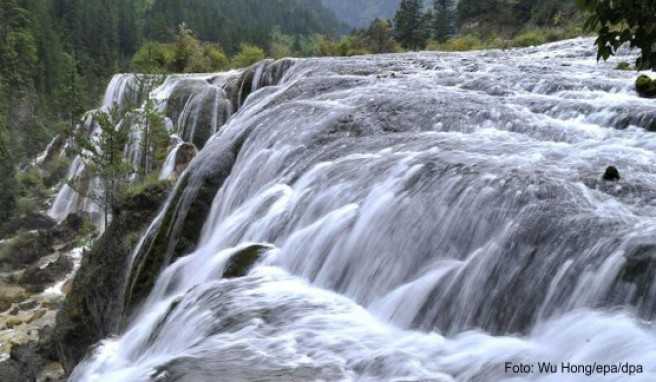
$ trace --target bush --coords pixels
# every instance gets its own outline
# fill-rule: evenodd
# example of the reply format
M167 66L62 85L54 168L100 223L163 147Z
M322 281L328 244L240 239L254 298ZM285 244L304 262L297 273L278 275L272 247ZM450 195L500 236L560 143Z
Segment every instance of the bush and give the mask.
M46 164L44 169L45 173L43 180L44 185L49 188L54 186L66 176L70 165L70 161L64 157L59 157L53 159Z
M42 176L37 168L33 167L26 171L22 171L16 174L16 180L18 184L18 190L17 195L21 197L38 198L46 198L48 195L48 190L44 183Z
M547 40L545 34L538 30L532 30L520 34L514 37L512 41L512 45L516 47L526 47L544 44Z
M252 65L262 60L266 57L264 50L256 46L248 44L241 44L239 53L233 58L232 62L232 66L238 68L244 68Z
M16 212L20 215L27 215L35 212L38 208L38 203L34 198L30 197L21 197L16 200Z
M446 42L442 44L438 44L436 50L449 51L463 51L476 50L484 48L482 41L477 36L471 35L465 35L450 39Z
M164 73L168 72L174 57L173 47L171 45L154 42L147 42L137 51L132 60L132 67L134 71L142 73L151 74Z
M220 46L213 44L207 44L204 48L204 54L207 58L210 71L219 71L227 69L229 66L229 60Z

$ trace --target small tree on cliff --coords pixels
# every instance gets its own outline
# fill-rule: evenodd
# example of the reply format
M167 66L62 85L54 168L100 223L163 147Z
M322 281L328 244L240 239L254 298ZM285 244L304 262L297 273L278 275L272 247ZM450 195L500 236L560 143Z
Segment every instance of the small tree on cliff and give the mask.
M108 219L112 212L116 208L119 197L125 189L129 176L132 172L131 165L124 160L124 150L129 138L129 132L126 125L119 123L121 117L115 105L108 111L99 111L95 113L94 119L98 129L90 136L86 136L83 132L76 137L77 150L85 165L87 179L98 179L101 185L100 189L90 189L93 187L81 187L76 184L71 184L72 188L98 205L104 213L105 227L108 223Z
M598 58L606 59L615 54L620 47L626 43L641 50L641 56L637 59L636 67L640 69L656 69L656 0L577 0L578 4L590 14L586 22L586 28L597 32L599 36L596 42L598 50Z
M144 122L141 142L142 162L140 165L141 174L143 178L147 177L157 166L157 164L165 159L167 149L169 140L169 135L164 122L164 116L157 110L153 101L149 98L144 105L143 116L143 122Z
M428 37L426 33L426 18L422 12L423 4L423 0L402 0L399 9L394 18L394 24L395 36L403 48L417 50L425 47Z

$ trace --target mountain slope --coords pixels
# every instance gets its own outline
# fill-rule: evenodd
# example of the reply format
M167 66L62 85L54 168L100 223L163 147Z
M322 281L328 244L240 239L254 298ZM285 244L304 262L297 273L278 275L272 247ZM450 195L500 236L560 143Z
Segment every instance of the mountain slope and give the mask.
M318 33L332 35L345 30L343 26L328 9L324 8L319 0L156 0L146 14L145 26L147 38L161 41L172 40L176 26L184 22L203 40L220 42L229 53L238 50L240 40L266 46L270 39L270 34L274 27L279 26L283 32L291 35Z
M321 0L323 6L331 10L337 15L338 19L347 23L352 27L363 27L367 25L376 18L382 18L387 19L392 18L402 0Z

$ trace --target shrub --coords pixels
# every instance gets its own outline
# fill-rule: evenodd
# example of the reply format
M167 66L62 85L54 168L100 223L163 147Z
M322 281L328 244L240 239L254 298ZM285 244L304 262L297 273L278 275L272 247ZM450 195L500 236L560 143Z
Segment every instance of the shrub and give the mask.
M238 68L242 68L250 66L257 62L263 60L266 56L264 51L260 48L256 46L248 44L241 44L239 53L233 58L232 62L232 66Z
M229 66L229 60L220 46L213 44L208 44L204 46L204 53L205 57L207 57L210 70L213 71L219 71L227 69Z
M547 40L545 34L538 30L532 30L520 34L514 37L512 41L512 45L516 47L526 47L544 44Z
M174 58L174 52L172 46L155 42L147 42L137 51L132 60L132 69L137 72L151 74L168 72L170 66Z
M450 39L446 42L439 45L437 50L450 51L465 51L482 49L484 46L481 40L477 36L471 35L465 35Z
M16 212L20 215L27 215L35 212L38 208L38 204L36 200L32 197L21 197L16 200Z

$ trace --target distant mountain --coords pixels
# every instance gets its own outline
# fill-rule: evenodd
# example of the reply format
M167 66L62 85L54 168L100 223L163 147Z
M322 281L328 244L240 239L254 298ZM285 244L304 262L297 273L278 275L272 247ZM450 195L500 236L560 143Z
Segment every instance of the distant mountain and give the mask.
M389 19L393 17L402 0L321 0L323 5L334 12L338 19L346 23L352 27L362 27L367 26L373 19L378 18Z

